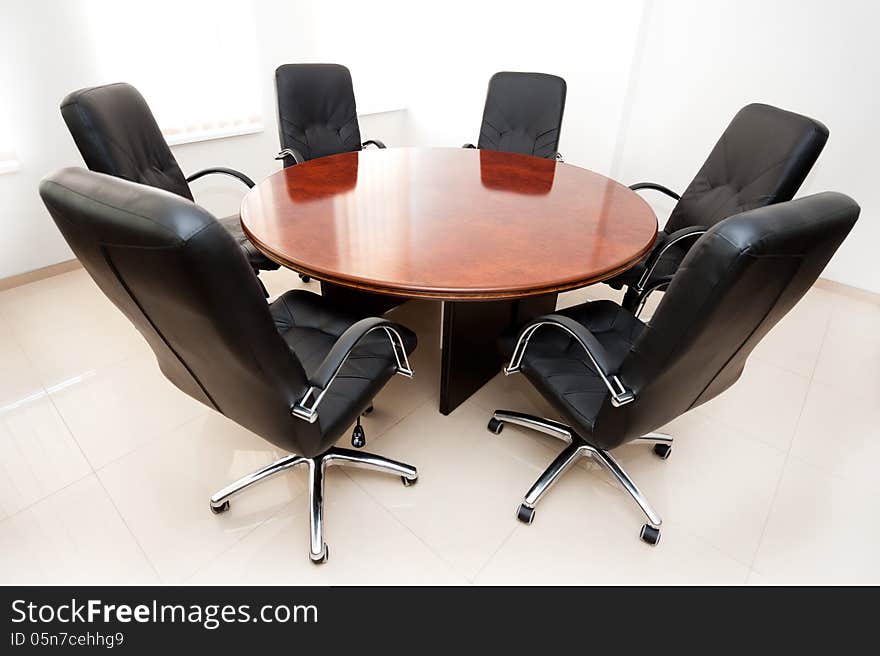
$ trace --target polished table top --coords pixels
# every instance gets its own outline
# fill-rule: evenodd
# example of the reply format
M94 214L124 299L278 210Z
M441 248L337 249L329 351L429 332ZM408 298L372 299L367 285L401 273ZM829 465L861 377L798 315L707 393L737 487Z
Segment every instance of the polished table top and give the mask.
M274 173L252 189L242 202L241 217L245 232L261 251L282 265L326 281L367 290L410 297L455 300L480 300L512 298L563 291L606 279L634 264L647 253L656 237L657 220L649 205L636 193L606 177L569 164L520 155L485 150L452 148L392 148L360 151L316 159Z

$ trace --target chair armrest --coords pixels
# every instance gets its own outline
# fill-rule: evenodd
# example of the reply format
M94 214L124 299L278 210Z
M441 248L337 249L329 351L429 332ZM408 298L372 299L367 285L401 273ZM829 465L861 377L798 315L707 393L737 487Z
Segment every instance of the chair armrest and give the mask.
M233 177L244 183L248 188L252 188L256 185L248 176L234 169L223 167L211 167L195 172L186 178L187 183L192 182L204 176L211 174L221 174Z
M634 184L629 187L631 190L636 191L643 189L648 189L661 192L677 201L680 200L680 195L668 188L657 183L649 182L642 182Z
M364 148L369 145L374 145L378 148L383 149L387 148L383 141L372 139L366 141L361 144L362 148Z
M293 159L295 164L302 164L305 160L301 153L295 149L291 148L285 148L276 155L274 159L277 160L282 160L286 157L289 157Z
M709 229L705 226L690 226L676 231L668 235L664 240L659 247L655 247L645 262L645 269L641 277L636 285L636 290L640 292L644 291L650 280L654 270L662 257L672 246L690 240L695 241Z
M591 362L611 394L612 404L616 407L627 404L635 399L634 393L626 389L611 366L609 356L597 338L586 328L576 321L563 315L555 314L548 314L536 318L531 321L521 330L510 362L504 370L506 376L520 371L522 359L527 349L530 338L539 329L545 326L549 326L562 330L567 333L577 341L587 354Z
M318 419L317 408L329 388L352 351L365 336L376 330L384 330L389 340L395 357L397 368L396 373L411 378L413 373L408 360L403 340L397 329L397 325L387 319L373 317L363 319L349 327L336 341L317 370L308 381L310 386L301 400L290 409L293 415L312 423Z
M637 305L633 314L636 318L640 318L641 313L645 306L651 294L656 291L668 288L674 276L672 275L666 275L652 280L646 284L645 288L640 291Z
M563 162L564 164L564 159L562 154L560 152L556 152L555 156L555 160L559 162Z
M462 148L471 149L476 149L476 146L470 143L466 143L464 144L463 144Z

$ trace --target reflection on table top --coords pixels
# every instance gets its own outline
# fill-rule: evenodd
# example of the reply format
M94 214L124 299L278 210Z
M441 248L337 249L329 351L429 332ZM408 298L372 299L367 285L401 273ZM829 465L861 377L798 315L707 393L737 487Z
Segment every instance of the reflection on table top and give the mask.
M656 237L656 216L645 201L625 186L588 170L550 160L485 150L440 148L391 148L384 150L367 150L317 159L276 172L252 189L242 203L242 222L249 237L272 258L293 269L326 280L360 288L415 297L459 299L511 298L576 288L608 277L641 259Z

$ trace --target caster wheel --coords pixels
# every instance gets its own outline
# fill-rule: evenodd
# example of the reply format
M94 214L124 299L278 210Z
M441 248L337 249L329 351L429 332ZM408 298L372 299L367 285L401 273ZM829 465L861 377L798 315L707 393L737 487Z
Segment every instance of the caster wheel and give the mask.
M405 487L409 487L415 485L418 481L418 477L411 479L409 479L405 476L401 476L401 478L402 482Z
M642 528L640 533L640 537L643 541L652 546L656 546L659 542L661 536L659 527L658 529L646 523Z
M660 458L664 460L668 459L671 454L672 448L669 444L655 444L653 448L653 452Z
M309 283L311 280L310 276L309 276L305 274L299 274L300 280L304 283Z
M522 522L528 525L532 523L534 518L535 512L534 508L530 508L523 504L518 508L517 515L517 519Z
M322 553L315 555L317 554L310 553L310 557L312 564L318 565L326 563L329 557L329 549L326 543L324 543Z
M504 426L503 422L493 417L489 422L486 428L491 432L497 435L501 433Z
M367 415L372 413L374 411L374 407L371 403L365 410L363 413L363 415Z
M210 506L212 513L217 514L221 514L229 510L230 506L230 502L227 499L222 505L215 507L212 503Z

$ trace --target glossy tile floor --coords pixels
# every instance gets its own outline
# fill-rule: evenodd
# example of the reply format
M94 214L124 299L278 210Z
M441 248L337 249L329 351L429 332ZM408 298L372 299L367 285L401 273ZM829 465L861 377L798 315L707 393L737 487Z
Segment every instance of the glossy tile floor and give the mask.
M876 472L880 451L880 306L815 288L757 349L739 383L724 395L668 426L677 442L671 459L661 462L645 447L624 446L615 453L665 519L661 544L654 549L637 540L642 518L630 500L601 472L584 462L544 497L531 527L516 522L513 513L522 495L561 447L550 438L509 426L497 437L484 429L490 413L496 407L553 415L521 377L497 377L448 418L438 414L439 305L409 302L394 314L420 334L420 347L412 358L416 379L395 378L376 400L376 412L365 420L369 450L417 465L420 484L405 489L396 478L352 469L331 469L326 492L326 537L331 549L330 563L317 568L308 561L307 508L303 472L276 479L235 499L229 512L217 517L208 511L208 496L230 481L282 455L265 442L184 396L164 380L144 342L81 270L0 293L0 583L279 583L302 584L384 583L493 584L528 583L880 583L880 502ZM302 284L293 273L282 271L263 276L274 294ZM561 306L614 293L602 285L561 296Z

